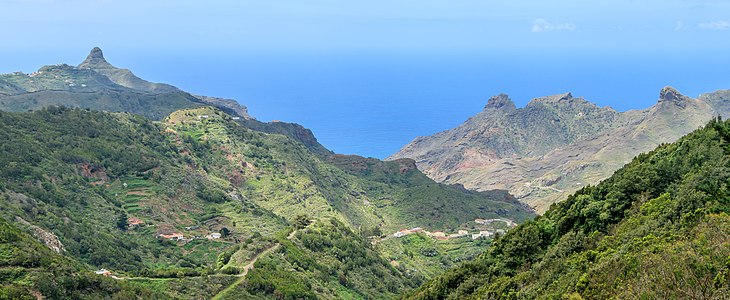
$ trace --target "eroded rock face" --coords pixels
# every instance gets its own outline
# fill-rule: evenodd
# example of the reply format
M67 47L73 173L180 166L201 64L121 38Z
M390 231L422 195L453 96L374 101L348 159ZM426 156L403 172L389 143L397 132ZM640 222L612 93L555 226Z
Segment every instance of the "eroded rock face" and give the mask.
M418 137L388 159L411 158L415 160L419 169L435 180L451 184L463 184L466 188L478 190L506 189L539 212L546 210L551 203L561 200L586 185L595 184L609 176L639 153L653 150L658 144L671 142L703 125L714 116L728 117L730 113L730 92L723 91L702 95L698 100L685 96L671 86L661 90L657 104L647 109L619 112L607 107L601 107L568 93L532 99L524 108L516 108L507 95L502 94L490 98L484 110L455 128L426 137Z
M515 105L508 95L504 94L499 94L499 95L491 97L488 102L484 108L484 110L493 110L500 109L504 110L511 111L516 109Z
M16 217L16 221L28 227L32 232L35 237L45 245L52 250L60 254L66 251L64 246L56 235L51 232L32 224L25 220L19 217Z

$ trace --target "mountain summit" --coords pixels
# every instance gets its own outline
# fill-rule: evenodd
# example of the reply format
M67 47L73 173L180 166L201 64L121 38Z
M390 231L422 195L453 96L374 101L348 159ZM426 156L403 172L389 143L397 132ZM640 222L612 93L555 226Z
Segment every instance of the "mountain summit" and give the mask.
M671 103L681 107L686 107L688 103L692 103L693 99L682 94L674 88L669 86L665 86L660 92L660 97L658 103Z
M115 68L106 61L103 55L103 51L98 47L94 47L90 52L90 53L87 57L82 63L77 66L80 68L85 68L90 69Z
M502 94L497 95L490 98L484 108L484 110L488 110L493 109L493 110L500 109L512 110L516 109L515 105L508 95L502 93Z

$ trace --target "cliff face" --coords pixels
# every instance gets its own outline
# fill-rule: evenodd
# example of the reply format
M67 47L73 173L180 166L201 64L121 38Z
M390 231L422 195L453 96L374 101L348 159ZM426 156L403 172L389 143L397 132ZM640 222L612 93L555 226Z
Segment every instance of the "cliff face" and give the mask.
M595 184L632 159L635 155L652 149L662 143L671 142L704 124L716 115L727 117L730 113L730 93L726 91L705 94L695 99L683 95L673 88L664 87L656 104L648 109L618 112L608 107L599 107L581 98L575 98L569 93L533 99L523 108L516 108L507 95L491 97L484 110L457 127L431 136L417 138L388 159L413 158L421 170L435 180L447 183L459 183L470 189L483 190L496 188L507 189L521 200L542 212L552 203L589 184Z

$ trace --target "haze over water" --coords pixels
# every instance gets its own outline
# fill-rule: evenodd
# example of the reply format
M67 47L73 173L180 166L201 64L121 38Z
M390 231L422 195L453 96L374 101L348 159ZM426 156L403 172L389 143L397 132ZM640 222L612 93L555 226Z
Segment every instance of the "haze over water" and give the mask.
M219 0L203 6L194 1L92 0L7 0L0 10L0 33L7 42L0 45L0 73L17 71L32 72L44 64L79 63L93 46L101 46L111 64L130 69L144 79L172 84L193 93L238 99L258 120L279 120L299 123L313 130L320 142L336 152L385 158L418 135L428 135L454 127L481 110L491 95L507 92L520 108L533 98L567 91L603 106L609 105L619 110L646 108L655 102L662 87L670 84L688 96L730 88L730 2L713 0L513 1L489 1L387 0L353 1L312 0L255 1Z
M507 93L520 108L535 97L568 92L603 106L610 106L620 111L646 108L654 104L662 87L668 84L693 97L720 89L730 89L730 79L724 71L730 69L730 63L723 55L689 58L669 55L663 56L600 55L565 59L547 55L543 57L508 54L419 55L395 55L368 54L305 56L246 56L215 59L200 57L182 68L177 60L185 61L185 57L149 61L129 62L144 67L137 71L148 78L167 81L192 92L234 98L248 107L251 114L262 121L280 120L299 123L313 130L319 141L334 152L385 158L417 136L428 135L454 127L480 111L492 95Z

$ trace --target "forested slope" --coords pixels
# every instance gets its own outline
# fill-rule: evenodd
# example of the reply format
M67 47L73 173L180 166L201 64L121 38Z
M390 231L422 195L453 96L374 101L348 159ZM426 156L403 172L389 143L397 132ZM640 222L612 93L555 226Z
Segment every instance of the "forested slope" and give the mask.
M715 119L705 126L674 143L662 145L650 153L642 154L600 184L583 188L565 201L553 205L544 215L522 225L496 241L491 248L477 259L445 273L406 297L412 299L631 299L727 299L730 295L730 128L730 122Z

